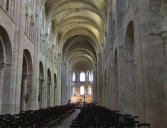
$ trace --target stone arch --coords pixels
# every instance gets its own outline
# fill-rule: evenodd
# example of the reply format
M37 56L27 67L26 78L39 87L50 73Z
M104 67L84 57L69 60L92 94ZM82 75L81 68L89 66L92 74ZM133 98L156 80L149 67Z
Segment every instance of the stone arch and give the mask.
M2 115L4 113L9 113L10 101L10 94L6 93L9 92L10 92L11 77L12 65L12 48L11 44L10 39L6 30L1 26L0 27L0 90L2 90L2 92L0 96L2 98L1 101L2 106L1 107L2 113L1 111Z
M50 107L51 103L51 92L50 94L51 90L51 72L49 68L47 71L47 107Z
M129 113L135 114L136 110L136 103L135 105L136 99L136 95L135 97L136 93L135 91L136 81L136 68L135 61L136 63L135 47L134 30L134 25L133 21L130 21L128 25L126 30L125 45L125 68L126 84L126 91L127 99L125 105L126 103L126 112L131 112Z
M56 96L57 83L57 76L58 75L54 74L54 105L56 105L56 99L57 101Z
M43 107L43 88L44 84L43 86L44 82L44 70L42 62L39 62L39 86L38 99L38 107L39 109Z
M29 50L25 49L23 52L23 58L22 73L21 89L20 109L22 111L29 110L31 109L32 89L32 71L33 73L32 64L32 58L30 53Z

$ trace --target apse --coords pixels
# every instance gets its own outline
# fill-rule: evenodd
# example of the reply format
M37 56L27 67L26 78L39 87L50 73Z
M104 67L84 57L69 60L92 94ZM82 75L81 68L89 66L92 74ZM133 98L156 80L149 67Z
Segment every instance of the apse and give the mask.
M94 84L95 79L93 79L94 75L94 74L96 71L95 65L97 62L97 56L96 54L97 44L93 41L87 36L83 35L78 35L70 38L66 41L63 47L63 51L62 62L63 63L62 68L64 68L62 71L62 78L67 80L67 83L62 83L63 88L62 92L63 92L68 95L65 96L67 99L65 100L64 98L64 101L70 100L72 102L93 102L93 90L95 85Z

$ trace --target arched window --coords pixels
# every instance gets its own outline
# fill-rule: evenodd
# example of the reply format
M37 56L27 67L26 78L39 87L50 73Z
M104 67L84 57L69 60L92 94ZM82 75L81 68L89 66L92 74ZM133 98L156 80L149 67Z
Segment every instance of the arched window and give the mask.
M80 74L80 82L85 82L85 74L86 73L82 72Z
M88 95L92 95L92 90L91 86L88 86Z
M75 82L76 80L76 73L73 73L72 76L72 81Z
M93 82L93 73L91 71L89 74L89 81L92 82Z
M81 86L80 89L80 95L84 95L85 94L84 90L85 90L84 86Z

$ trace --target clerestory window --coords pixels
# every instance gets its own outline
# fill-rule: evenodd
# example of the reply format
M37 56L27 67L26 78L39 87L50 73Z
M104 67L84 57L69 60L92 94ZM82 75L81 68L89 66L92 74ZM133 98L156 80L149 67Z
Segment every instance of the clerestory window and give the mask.
M82 72L80 74L80 82L85 82L85 74L86 73Z

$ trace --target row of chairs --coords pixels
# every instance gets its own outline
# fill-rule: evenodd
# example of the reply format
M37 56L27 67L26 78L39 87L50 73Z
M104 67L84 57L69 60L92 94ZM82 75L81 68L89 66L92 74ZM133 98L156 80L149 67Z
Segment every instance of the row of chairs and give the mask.
M70 104L68 105L52 107L45 109L26 111L24 111L18 114L12 115L7 114L5 115L1 115L0 118L0 128L50 128L52 126L58 124L56 123L61 123L61 121L62 119L73 111L75 110L75 105Z
M119 113L119 111L112 111L103 107L93 104L88 104L82 107L81 112L80 112L76 119L73 120L70 126L70 128L150 128L150 125L148 124L141 124L135 119L139 118L131 115L126 114L124 115Z

